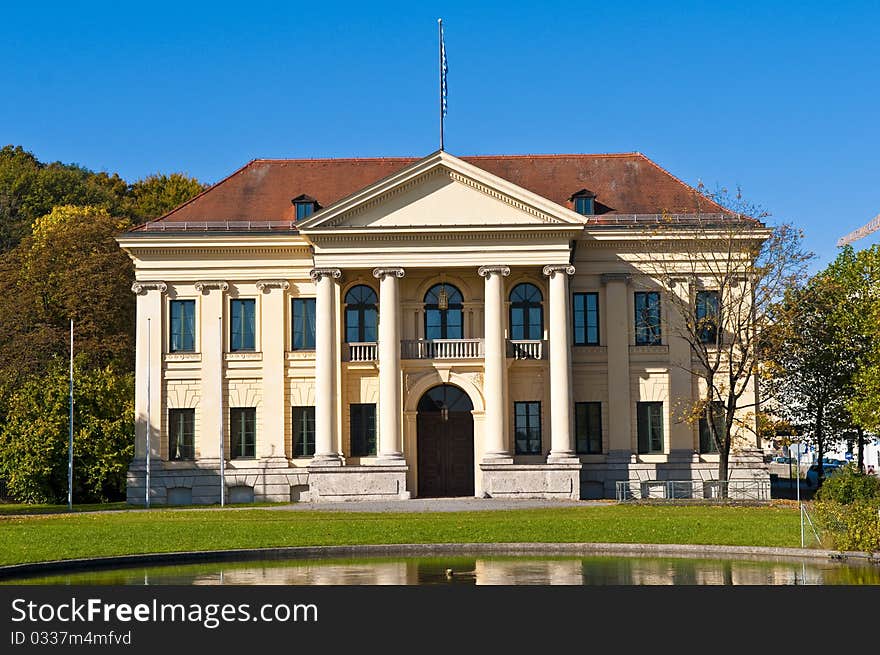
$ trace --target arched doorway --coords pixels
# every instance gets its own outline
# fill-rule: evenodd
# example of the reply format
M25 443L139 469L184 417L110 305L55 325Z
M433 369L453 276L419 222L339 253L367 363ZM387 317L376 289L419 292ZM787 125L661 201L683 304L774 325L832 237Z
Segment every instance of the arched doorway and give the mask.
M474 456L472 403L468 395L456 386L444 384L429 389L419 401L417 422L418 492L419 497L474 496Z

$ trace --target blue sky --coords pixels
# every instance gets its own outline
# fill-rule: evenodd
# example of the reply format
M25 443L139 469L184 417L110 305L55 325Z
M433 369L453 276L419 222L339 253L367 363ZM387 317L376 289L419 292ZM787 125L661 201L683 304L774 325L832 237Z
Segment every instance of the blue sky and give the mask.
M620 2L266 3L253 0L246 3L166 3L70 2L16 3L5 6L0 27L0 142L21 145L45 161L75 162L96 170L117 171L130 181L155 172L181 171L213 183L254 157L420 156L438 148L437 17L444 17L449 66L449 109L446 125L446 149L455 155L641 151L687 182L743 189L744 196L771 212L772 220L800 225L822 266L835 257L837 237L867 222L880 211L878 108L880 104L880 5L876 2ZM880 233L856 243L857 248L880 243Z

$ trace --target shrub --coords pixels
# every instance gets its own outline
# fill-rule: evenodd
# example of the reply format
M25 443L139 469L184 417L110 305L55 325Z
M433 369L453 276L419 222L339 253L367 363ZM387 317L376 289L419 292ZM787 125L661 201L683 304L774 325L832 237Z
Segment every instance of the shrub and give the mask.
M55 361L44 374L29 379L9 395L3 407L4 416L0 428L0 478L5 478L10 496L17 500L30 503L62 502L67 496L68 424L68 383L65 362ZM85 370L76 365L75 369L74 418L74 502L101 502L124 498L127 467L133 455L134 434L133 409L134 379L131 373L118 374L112 368Z
M870 500L861 499L845 504L831 500L816 501L813 505L815 517L830 538L833 547L839 550L854 550L870 552L880 551L880 499L875 498Z
M859 470L855 464L850 463L825 480L816 497L817 499L833 501L843 504L849 504L859 500L868 500L880 498L880 479L872 475L868 475Z

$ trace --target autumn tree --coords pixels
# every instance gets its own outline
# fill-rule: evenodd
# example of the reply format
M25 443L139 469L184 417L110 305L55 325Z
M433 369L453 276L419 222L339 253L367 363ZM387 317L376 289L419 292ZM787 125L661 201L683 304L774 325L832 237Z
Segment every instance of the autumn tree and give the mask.
M73 318L75 325L76 350L85 358L84 365L97 367L116 362L122 371L133 368L134 302L130 289L134 276L132 262L119 248L113 237L130 225L127 219L114 218L104 209L96 207L60 206L35 221L31 232L16 248L0 257L0 381L8 385L30 375L44 371L55 356L67 356L69 321Z

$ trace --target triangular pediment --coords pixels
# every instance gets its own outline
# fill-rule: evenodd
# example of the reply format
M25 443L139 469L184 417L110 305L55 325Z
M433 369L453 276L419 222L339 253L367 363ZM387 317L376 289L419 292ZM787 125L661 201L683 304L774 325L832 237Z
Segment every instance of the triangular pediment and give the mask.
M583 225L582 217L566 208L444 152L440 151L324 209L299 226L303 232L356 228L392 229L397 228L514 227L560 225Z

